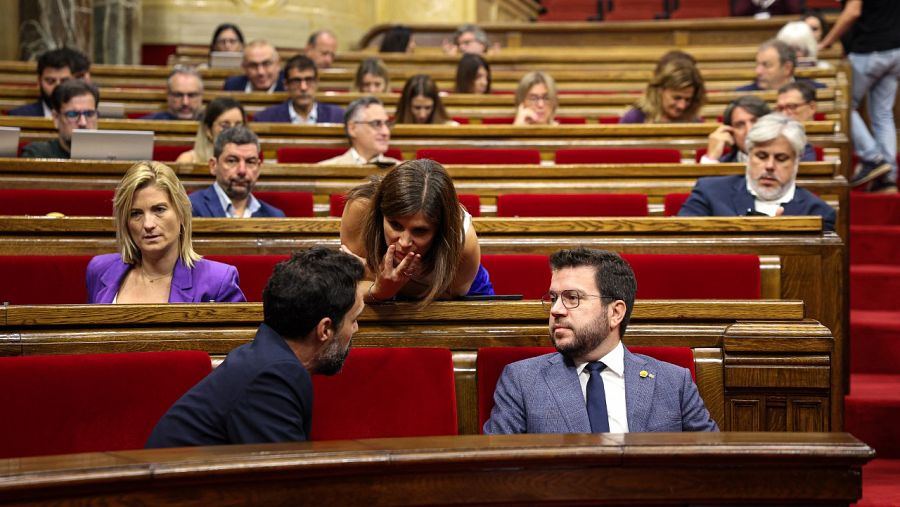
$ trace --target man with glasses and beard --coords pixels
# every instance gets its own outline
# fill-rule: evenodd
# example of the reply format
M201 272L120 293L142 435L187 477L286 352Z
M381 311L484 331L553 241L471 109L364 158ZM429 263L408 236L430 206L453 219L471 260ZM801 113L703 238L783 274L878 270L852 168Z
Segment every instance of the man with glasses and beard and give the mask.
M555 252L550 258L552 273L550 289L541 301L549 311L550 339L558 351L506 365L494 392L495 405L483 429L485 434L541 433L594 433L718 431L693 382L689 370L642 355L631 353L621 342L631 315L636 289L636 282L631 267L617 254L608 251L580 248Z
M747 215L774 216L805 216L818 215L823 218L823 230L834 231L836 211L817 196L807 190L796 186L796 179L801 158L807 144L807 138L802 124L779 113L772 113L760 118L749 131L745 141L748 152L745 174L739 175L704 177L698 179L689 197L678 212L678 216L743 216Z
M28 144L22 151L22 158L38 158L67 159L71 158L71 143L74 129L97 129L99 97L99 92L96 86L78 79L71 79L62 83L55 88L52 97L52 117L57 130L57 138L47 141L38 141Z
M80 79L90 83L90 62L84 54L76 50L67 47L46 51L39 58L37 64L37 79L39 87L40 98L37 102L18 107L9 111L8 116L27 116L52 118L52 95L58 85L71 79Z
M222 364L175 403L156 425L146 444L147 448L301 441L309 439L312 418L313 392L311 374L333 375L339 372L349 352L353 335L358 329L357 320L364 307L362 295L357 289L364 273L363 265L352 255L315 246L277 265L263 293L264 322L260 326L253 341L231 351Z
M284 212L258 199L252 195L253 188L259 177L262 161L260 157L260 145L257 135L244 126L240 125L221 132L215 141L213 155L209 160L210 173L216 178L216 182L207 188L193 193L189 196L192 207L192 215L196 217L244 218L275 217L285 217Z

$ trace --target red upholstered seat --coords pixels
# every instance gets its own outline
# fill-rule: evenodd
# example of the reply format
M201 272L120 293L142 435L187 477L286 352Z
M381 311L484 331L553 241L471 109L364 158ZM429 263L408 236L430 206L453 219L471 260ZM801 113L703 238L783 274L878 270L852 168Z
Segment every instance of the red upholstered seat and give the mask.
M510 125L514 123L515 118L511 116L507 117L485 117L481 119L482 124L487 125Z
M547 291L550 281L551 272L547 255L513 254L482 254L481 263L489 273L491 282L497 294L521 294L524 299L540 299Z
M756 255L692 254L623 254L622 257L632 266L637 282L637 299L760 299L760 260Z
M481 216L480 209L480 197L475 194L458 194L458 200L468 212L471 216L476 217Z
M476 372L478 399L479 429L483 428L484 424L487 420L494 405L493 395L496 385L505 366L514 362L544 354L555 352L554 347L491 347L478 349L476 363ZM686 347L634 347L628 346L629 350L634 353L642 354L689 369L693 378L695 378L695 371L692 348Z
M312 164L338 156L347 151L347 148L307 147L285 147L276 149L276 156L278 163L303 163Z
M262 302L262 294L276 264L289 258L289 255L208 255L203 258L220 262L234 266L239 272L239 285L248 302Z
M276 150L276 158L278 163L295 163L314 164L340 155L346 152L348 148L310 147L284 147ZM384 155L400 160L404 159L403 158L401 149L389 149Z
M173 162L183 153L192 149L192 146L188 145L162 145L154 144L153 153L153 158L155 161L168 162Z
M92 256L34 256L0 256L0 303L6 302L17 305L38 304L83 304L87 302L85 275L87 265Z
M313 196L312 192L288 192L260 191L252 193L257 198L271 205L284 211L287 217L314 217Z
M648 200L646 194L502 194L497 197L497 217L565 217L588 216L596 217L611 216L648 216Z
M813 146L813 149L815 153L815 160L818 161L823 161L824 159L824 149L822 148L817 146Z
M680 163L681 155L678 149L597 148L575 148L556 150L555 159L556 164L593 164L616 163Z
M431 159L443 164L540 164L540 152L536 149L515 149L445 148L434 148L432 149L421 149L416 152L416 159Z
M112 216L114 190L59 190L37 189L0 189L0 215L45 215L51 212L58 212L68 216Z
M600 124L618 124L620 120L620 116L602 116L598 118Z
M477 217L481 216L480 209L480 197L475 194L458 194L459 201L473 217ZM341 217L344 209L346 198L345 194L331 194L329 200L329 216L334 217Z
M0 391L0 404L3 408L3 415L0 419L0 458L87 452L141 449L156 423L174 402L211 371L211 362L207 353L199 351L177 351L112 354L0 357L0 384L6 387Z
M586 118L582 117L556 117L555 119L561 124L565 125L566 124L587 124Z
M664 216L676 216L683 205L689 197L691 193L672 193L670 194L666 194L664 198Z
M354 348L351 352L340 373L331 377L313 375L314 394L312 440L322 440L416 436L457 435L456 397L451 354L448 349L436 348Z

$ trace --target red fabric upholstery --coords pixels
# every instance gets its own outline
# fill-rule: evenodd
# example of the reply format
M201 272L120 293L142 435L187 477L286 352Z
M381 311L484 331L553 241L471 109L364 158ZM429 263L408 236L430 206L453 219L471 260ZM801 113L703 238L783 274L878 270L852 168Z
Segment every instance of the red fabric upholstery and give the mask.
M155 161L169 162L173 162L183 153L192 149L192 146L188 145L159 145L155 144L153 150L153 157Z
M338 156L347 151L347 148L307 147L285 147L276 149L276 157L278 163L303 163L310 164L317 163L324 160Z
M271 205L284 211L287 217L314 217L313 196L312 192L288 192L260 191L253 193L257 198Z
M555 352L554 347L491 347L479 349L476 360L476 373L478 397L479 431L489 417L494 404L493 396L496 385L505 366L514 362L544 354ZM629 350L634 353L642 354L689 369L693 378L695 378L695 369L692 349L688 347L636 347L628 346Z
M334 217L340 217L342 216L346 201L346 194L331 194L329 198L329 216Z
M713 254L709 255L675 254L625 254L621 256L632 266L637 282L637 299L760 299L760 273L759 258L754 255L725 255Z
M556 164L574 164L635 163L678 163L682 160L679 150L671 149L603 148L577 148L573 149L561 149L556 151L555 160Z
M457 435L456 397L451 354L448 349L434 348L357 348L352 350L340 373L329 377L317 375L313 376L314 393L312 439L317 440L446 435Z
M421 149L416 152L416 159L431 159L443 164L540 164L540 152L536 149L486 149L470 148L466 149L446 148L434 148L432 149Z
M587 122L586 118L582 117L556 117L556 120L561 124L586 124Z
M666 194L664 198L664 216L677 216L680 209L689 197L691 193L674 193L670 194Z
M497 217L566 217L589 216L595 217L612 216L648 216L648 200L646 194L502 194L497 197Z
M143 44L141 48L141 65L151 65L168 66L168 57L177 53L177 45L161 44Z
M131 111L125 113L125 117L128 119L139 119L152 113L156 111Z
M515 118L511 116L509 117L486 117L482 118L482 124L489 125L510 125L514 123Z
M539 299L548 291L551 273L548 255L512 254L482 254L481 263L489 273L491 282L497 294L521 294L526 299Z
M452 116L451 119L462 125L466 125L470 124L470 119L467 117Z
M480 196L473 194L458 194L459 201L473 217L477 217L481 216L480 209ZM344 194L331 194L329 200L329 216L334 217L341 217L343 213L346 198Z
M458 194L458 200L466 209L472 217L481 217L480 208L480 197L475 194Z
M58 190L36 189L0 189L0 215L45 215L51 212L58 212L70 216L113 216L113 190Z
M0 418L0 458L86 452L109 451L143 448L146 440L158 420L176 400L211 371L211 360L204 351L178 351L172 352L6 357L0 358L0 396L4 416Z
M620 120L620 116L602 116L598 118L600 124L618 124Z
M813 146L813 147L815 154L815 160L818 161L823 161L824 159L824 149L820 147L816 146Z
M295 163L314 164L340 155L346 152L348 148L308 147L284 147L276 150L276 158L278 163ZM403 160L402 151L399 149L388 149L385 155L399 160Z
M87 302L87 295L85 279L86 268L92 256L64 256L0 256L0 303L5 302L18 305L35 304L83 304Z
M237 268L239 275L239 285L248 302L262 302L262 294L276 264L289 258L289 255L210 255L203 258L228 264Z

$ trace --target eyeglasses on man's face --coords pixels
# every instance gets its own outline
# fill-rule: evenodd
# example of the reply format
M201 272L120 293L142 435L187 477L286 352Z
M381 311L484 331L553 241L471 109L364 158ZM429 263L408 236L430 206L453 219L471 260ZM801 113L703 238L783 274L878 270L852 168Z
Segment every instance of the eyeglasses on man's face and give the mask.
M352 123L359 124L365 124L375 130L379 130L383 128L388 128L388 129L392 128L393 124L390 120L382 120L378 120L362 121L355 121Z
M186 92L186 93L170 91L168 94L169 97L180 100L189 99L193 100L198 98L201 96L201 92Z
M800 103L791 103L777 104L775 109L779 112L783 113L787 111L794 113L801 107L810 104L807 102L802 102Z
M98 114L97 110L90 110L76 111L68 111L61 113L65 120L72 123L77 122L82 115L86 119L90 119L95 118Z
M559 293L551 292L546 293L541 299L542 305L548 310L554 306L558 299L561 299L564 307L571 310L579 306L581 299L586 298L597 298L602 299L615 300L615 297L589 294L583 294L576 290L572 289L570 290L565 290Z

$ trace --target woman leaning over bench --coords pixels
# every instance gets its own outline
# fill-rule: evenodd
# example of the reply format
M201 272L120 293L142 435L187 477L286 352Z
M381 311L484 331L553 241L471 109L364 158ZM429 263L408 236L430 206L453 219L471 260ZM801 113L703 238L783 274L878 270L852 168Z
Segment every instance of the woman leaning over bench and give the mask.
M366 278L372 282L361 284L367 302L382 302L396 298L420 300L422 306L437 298L449 298L468 295L494 295L488 274L480 262L480 249L471 217L460 204L451 178L440 164L427 158L408 161L392 169L382 178L375 177L368 183L351 190L341 220L341 249L361 257L367 268Z
M191 233L191 207L185 189L170 167L153 161L137 163L127 171L117 187L114 199L116 238L119 253L96 256L88 263L86 279L89 303L121 303L242 302L246 300L238 284L237 270L232 266L202 259L192 248Z

